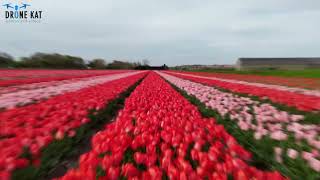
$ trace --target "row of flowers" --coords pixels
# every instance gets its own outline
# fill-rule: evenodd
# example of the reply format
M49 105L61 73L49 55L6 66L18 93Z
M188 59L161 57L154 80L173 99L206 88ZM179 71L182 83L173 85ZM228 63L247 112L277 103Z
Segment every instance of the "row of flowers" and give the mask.
M269 104L256 101L249 98L243 97L230 93L220 91L215 88L186 80L163 73L159 74L174 85L183 90L190 95L195 97L209 108L214 110L220 114L223 117L229 116L231 120L235 121L238 126L242 131L253 132L254 139L258 141L269 138L278 142L269 146L278 145L273 147L275 156L273 157L280 163L282 163L282 157L286 156L292 159L297 159L298 156L305 160L307 165L317 172L320 172L320 138L320 127L316 124L305 124L300 122L305 118L301 115L296 115L280 110ZM307 144L309 151L303 150ZM303 141L307 142L304 144L300 143ZM290 138L290 134L292 134L293 138ZM295 149L290 147L295 147Z
M47 87L48 85L54 86L59 85L64 83L80 81L91 78L96 77L117 74L129 72L133 72L128 70L114 71L108 71L110 70L102 72L98 73L88 73L92 71L90 71L86 73L79 73L79 75L78 76L69 74L70 75L63 76L63 74L56 74L50 75L53 77L44 77L40 78L35 75L35 77L29 77L32 75L26 75L25 80L33 80L38 79L39 82L29 83L24 83L16 84L9 86L0 87L0 95L8 93L11 93L25 90L29 90ZM7 81L7 80L0 79L0 83ZM0 77L2 78L6 78L4 74L4 77ZM59 77L61 79L54 79ZM37 74L37 71L35 71L35 74ZM50 71L46 73L52 73ZM65 72L69 72L67 71L62 71Z
M105 107L105 104L116 98L119 94L123 92L135 83L145 75L145 73L140 73L135 75L112 81L76 91L53 97L45 101L27 106L11 109L0 113L0 122L1 126L0 133L0 177L10 175L11 172L16 169L25 167L31 164L36 166L39 165L41 157L41 150L55 140L60 140L67 136L72 137L76 135L76 129L81 126L90 122L88 115L91 110L99 110ZM28 157L24 157L27 150Z
M0 108L6 109L10 109L15 107L37 102L41 100L47 99L51 97L63 94L63 93L72 92L85 88L108 82L114 80L130 76L140 72L126 72L124 73L114 74L84 78L68 80L58 81L54 81L24 85L4 88L0 92Z
M269 76L265 76L250 74L240 74L224 73L204 72L193 72L181 71L181 72L186 74L190 74L208 77L213 77L225 79L239 80L240 81L253 82L266 84L281 85L281 86L296 87L310 89L315 89L320 90L320 81L316 78L311 78L293 77L289 77Z
M293 87L284 86L283 84L277 84L279 85L273 84L267 84L251 82L246 81L246 79L242 80L230 79L221 78L213 76L200 76L195 74L183 73L177 73L180 74L187 75L195 77L205 78L210 79L217 80L225 82L240 84L254 86L265 88L273 89L282 91L286 91L295 93L313 96L317 96L320 97L320 91L318 90L312 90L303 88Z
M260 97L264 99L268 99L273 102L283 104L289 106L291 106L303 111L320 111L320 98L319 91L314 91L314 93L307 90L302 90L308 92L308 94L297 92L290 91L290 88L282 87L278 89L271 85L258 86L252 84L229 80L225 80L217 78L209 78L205 77L179 73L169 72L168 73L179 77L197 82L203 83L209 85L211 85L229 90L233 92L247 94Z
M262 171L248 164L251 160L251 154L239 145L235 139L225 131L224 127L215 123L214 119L203 118L197 108L189 102L155 73L150 73L126 100L125 105L114 122L106 126L105 129L97 133L92 140L92 150L82 155L79 160L79 164L78 168L69 170L61 179L65 180L72 179L117 179L121 178L134 179L164 179L168 178L172 180L179 179L223 179L232 178L237 180L253 178L258 179L285 179L277 172L272 172Z
M127 72L129 70L107 70L109 71L103 70L0 70L1 77L0 78L0 89L2 87L18 85L36 83L54 81L58 81L77 78L94 77L92 76L106 75L110 74L115 73Z

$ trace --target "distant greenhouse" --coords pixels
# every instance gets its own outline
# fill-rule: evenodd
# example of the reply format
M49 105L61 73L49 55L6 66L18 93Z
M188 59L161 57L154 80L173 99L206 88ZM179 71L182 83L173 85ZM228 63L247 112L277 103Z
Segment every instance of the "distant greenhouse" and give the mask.
M236 68L239 70L262 69L303 69L320 68L320 58L239 58L236 64Z

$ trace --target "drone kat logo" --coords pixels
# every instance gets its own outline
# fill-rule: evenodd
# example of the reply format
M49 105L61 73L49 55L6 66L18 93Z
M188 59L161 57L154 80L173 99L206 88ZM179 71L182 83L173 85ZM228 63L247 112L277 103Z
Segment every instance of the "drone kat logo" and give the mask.
M43 11L41 10L35 10L30 7L32 7L31 4L25 3L14 4L10 3L7 3L2 5L5 9L5 19L8 20L16 21L17 20L38 20L42 19Z

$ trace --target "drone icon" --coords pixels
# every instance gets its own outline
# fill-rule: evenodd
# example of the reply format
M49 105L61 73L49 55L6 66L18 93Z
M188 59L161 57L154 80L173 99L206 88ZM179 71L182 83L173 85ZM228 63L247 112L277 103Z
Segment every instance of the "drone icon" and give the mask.
M25 9L28 7L26 6L31 6L31 5L23 3L22 2L22 6L18 7L21 9L24 8Z
M11 9L15 8L11 6L11 3L7 3L9 4L5 4L2 6L6 6L7 9L13 8Z
M25 3L21 3L21 6L17 5L17 4L13 6L11 6L11 3L8 3L3 5L4 6L8 9L15 9L13 10L18 11L20 9L25 9L29 6L32 6L30 5Z

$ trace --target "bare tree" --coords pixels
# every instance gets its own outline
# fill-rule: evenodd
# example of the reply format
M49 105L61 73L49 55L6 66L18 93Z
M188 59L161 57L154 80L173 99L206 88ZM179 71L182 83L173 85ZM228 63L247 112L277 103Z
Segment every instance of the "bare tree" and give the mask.
M150 64L150 61L147 59L143 59L142 62L143 65L146 66Z
M105 60L103 59L95 59L93 60L87 65L93 69L105 69L107 65L106 64Z
M15 62L13 57L7 53L3 52L0 52L0 67L2 68L6 68L11 66L14 65Z

